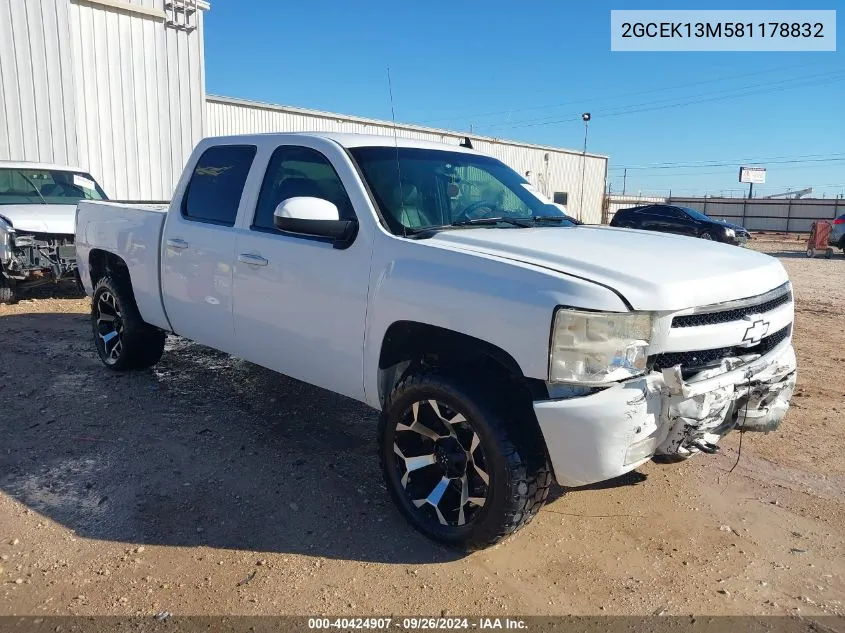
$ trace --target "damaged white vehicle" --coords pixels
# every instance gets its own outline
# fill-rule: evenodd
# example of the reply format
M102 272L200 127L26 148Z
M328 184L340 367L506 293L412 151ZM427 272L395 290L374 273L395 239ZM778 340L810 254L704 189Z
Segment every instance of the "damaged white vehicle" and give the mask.
M262 135L206 139L195 148L168 208L80 202L77 221L79 271L92 301L93 342L104 364L113 371L149 367L162 357L166 332L173 332L298 379L355 398L381 411L378 433L382 470L390 495L409 522L432 539L477 547L492 544L528 523L546 500L552 479L570 488L617 477L656 457L675 461L718 450L719 439L732 430L774 431L784 418L797 377L792 341L793 297L787 274L777 258L719 243L668 234L576 224L502 162L463 147L385 137L326 133Z
M0 303L9 303L15 300L19 292L33 286L76 278L76 261L74 239L74 223L77 203L81 200L105 200L106 196L91 176L82 170L70 167L33 163L0 161Z

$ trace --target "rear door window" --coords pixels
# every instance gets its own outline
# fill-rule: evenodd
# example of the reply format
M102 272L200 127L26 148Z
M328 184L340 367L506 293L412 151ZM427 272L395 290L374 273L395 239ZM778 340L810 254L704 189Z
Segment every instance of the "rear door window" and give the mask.
M238 145L222 145L209 148L202 154L195 167L187 188L182 207L182 214L186 219L227 226L234 225L246 180L256 153L256 146Z

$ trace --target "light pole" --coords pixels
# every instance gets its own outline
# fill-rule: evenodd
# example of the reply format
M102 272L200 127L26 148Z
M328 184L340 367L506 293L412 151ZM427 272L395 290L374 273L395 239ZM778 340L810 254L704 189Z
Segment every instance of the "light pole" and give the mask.
M582 168L580 192L579 211L579 219L584 220L583 211L584 187L585 181L586 156L588 136L589 120L590 122L591 117L590 113L586 112L582 114L582 119L584 123L585 127L584 142L582 160Z

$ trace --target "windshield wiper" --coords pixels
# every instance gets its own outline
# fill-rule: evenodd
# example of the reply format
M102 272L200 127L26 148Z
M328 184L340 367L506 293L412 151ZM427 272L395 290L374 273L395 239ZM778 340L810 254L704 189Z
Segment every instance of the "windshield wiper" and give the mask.
M534 216L533 219L535 222L540 223L546 222L553 223L551 222L557 223L570 222L576 225L584 224L576 219L570 216L564 216L550 215L548 216Z
M450 224L434 225L416 228L403 228L404 235L409 236L416 236L444 230L451 230L465 227L482 226L495 226L496 224L503 223L522 228L530 228L536 225L537 222L559 222L570 221L574 222L574 220L565 216L538 216L522 218L518 218L502 216L495 217L460 220L456 221Z
M19 171L16 171L33 189L38 196L41 200L44 205L48 204L44 198L40 191L32 181L23 173Z
M509 217L499 216L500 217L480 218L455 221L450 225L454 227L494 225L500 223L505 223L522 228L529 228L534 224L531 218L522 219Z

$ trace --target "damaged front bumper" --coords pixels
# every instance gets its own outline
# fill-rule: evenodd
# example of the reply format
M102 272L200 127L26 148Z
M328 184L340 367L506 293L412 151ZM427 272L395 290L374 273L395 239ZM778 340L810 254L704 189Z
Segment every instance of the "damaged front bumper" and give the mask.
M796 357L790 340L786 340L763 357L747 363L737 358L724 359L721 366L700 372L687 381L683 379L679 367L663 370L584 396L533 402L534 410L544 438L558 484L573 487L607 480L633 470L657 454L682 459L698 452L714 452L718 441L732 429L769 432L778 428L788 408L796 380Z
M73 235L37 233L20 233L0 216L0 284L25 286L74 278L76 274L76 252Z

